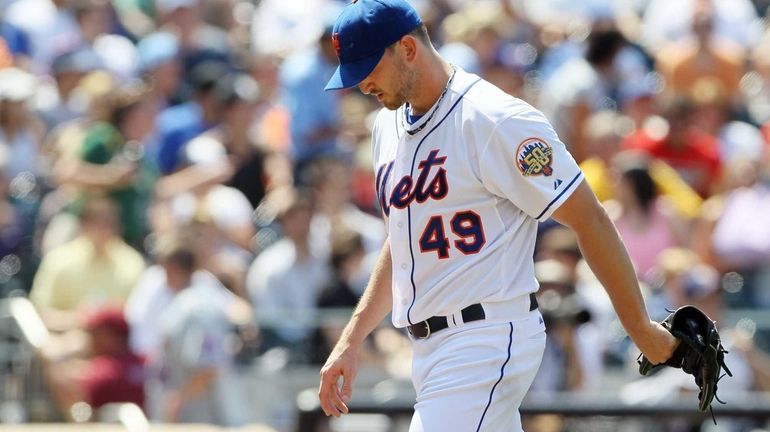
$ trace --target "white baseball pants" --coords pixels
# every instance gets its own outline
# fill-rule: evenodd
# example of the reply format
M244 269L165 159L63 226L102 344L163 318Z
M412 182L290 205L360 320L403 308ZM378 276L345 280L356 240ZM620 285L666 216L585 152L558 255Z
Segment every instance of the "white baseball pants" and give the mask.
M417 401L409 432L515 432L522 431L521 421L518 409L536 374L541 362L546 342L545 327L540 312L536 310L526 314L524 318L502 323L498 322L479 321L445 329L425 339L413 341L413 354L412 377L417 395Z

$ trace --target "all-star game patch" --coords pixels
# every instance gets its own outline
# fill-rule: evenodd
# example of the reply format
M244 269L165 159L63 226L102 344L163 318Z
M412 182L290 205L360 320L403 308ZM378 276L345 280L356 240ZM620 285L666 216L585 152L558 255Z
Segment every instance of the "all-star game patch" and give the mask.
M552 175L553 171L552 165L553 161L553 149L547 142L539 138L530 138L520 143L517 149L517 165L519 169L524 176L534 176L541 175L548 176Z

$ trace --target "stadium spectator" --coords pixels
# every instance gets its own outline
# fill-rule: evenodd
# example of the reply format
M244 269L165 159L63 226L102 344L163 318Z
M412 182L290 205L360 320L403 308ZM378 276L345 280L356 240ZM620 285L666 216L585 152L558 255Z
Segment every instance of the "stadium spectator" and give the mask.
M715 40L712 33L715 19L713 7L710 2L698 1L692 14L692 30L695 37L693 41L681 41L663 46L657 56L657 67L664 79L668 90L676 94L693 94L699 81L707 79L714 81L725 95L739 97L739 83L743 73L745 59L740 48L721 40Z
M705 260L723 272L737 272L740 276L738 285L731 288L735 296L727 299L739 306L764 308L770 306L770 293L767 282L770 272L770 233L764 221L770 208L770 188L764 179L768 177L767 150L762 160L736 159L728 169L728 178L732 179L729 189L723 194L714 196L705 204L692 244Z
M130 335L130 330L120 307L104 306L88 312L81 326L87 335L88 357L83 359L74 358L66 359L51 358L47 360L49 382L62 412L66 418L73 419L72 407L78 402L85 402L94 410L110 403L133 403L143 409L145 400L144 393L145 370L144 359L131 352L128 342Z
M331 236L330 266L332 275L328 282L322 289L318 299L318 307L321 311L337 309L345 309L352 310L357 304L362 291L353 288L354 279L360 272L365 254L362 240L359 234L339 227ZM339 324L335 325L325 325L321 324L318 333L319 338L314 363L322 363L328 355L341 334L343 326Z
M617 87L618 111L628 118L632 122L624 127L632 131L640 129L651 119L660 115L660 107L657 99L661 91L658 76L654 73L650 73L639 79L622 80Z
M588 46L584 57L575 58L562 64L544 84L538 106L553 124L556 131L569 148L574 158L579 162L587 158L586 122L592 112L602 109L612 109L617 105L611 98L614 70L613 66L616 56L624 46L626 42L619 30L611 29L594 29L589 37Z
M272 182L269 159L277 157L267 151L261 143L257 141L253 128L260 95L259 85L247 74L232 74L222 79L215 88L216 96L223 104L223 116L221 124L201 135L211 139L199 140L185 152L188 163L203 165L218 161L229 162L232 167L232 173L229 178L224 179L223 183L240 191L246 197L253 208L258 206Z
M693 36L694 20L696 16L695 12L700 9L712 9L714 33L720 39L729 41L743 48L749 48L758 44L761 31L761 27L757 21L757 11L751 0L739 0L728 2L717 0L651 0L647 5L642 15L642 20L639 37L643 46L654 53L668 42L685 41Z
M113 110L114 96L120 91L120 85L114 77L104 70L95 69L83 75L77 82L77 86L71 91L72 104L79 105L76 110L83 110L78 116L71 120L57 123L46 138L45 151L50 163L53 167L54 182L58 185L67 186L73 175L72 171L77 171L77 167L69 163L80 159L85 136L90 127L97 123L105 123L110 121Z
M106 172L98 169L94 172L83 169L84 165L82 159L83 142L89 129L96 124L109 122L113 103L113 96L119 91L119 84L110 74L102 70L95 70L84 76L73 91L72 99L77 100L84 105L82 115L70 121L60 123L49 132L44 143L44 161L51 168L47 180L52 189L43 197L37 217L37 228L40 232L37 236L39 250L44 253L65 242L73 239L77 232L77 218L71 210L77 200L81 198L82 188L89 180L105 182L123 174L121 170Z
M753 47L749 56L749 70L746 76L746 80L741 88L744 97L744 101L751 123L764 126L770 119L770 31L766 30L760 43ZM768 129L764 127L765 133L765 141L770 143L770 135L768 135Z
M338 156L342 150L338 137L340 124L339 113L340 109L339 96L331 92L324 92L324 85L336 68L336 54L331 38L331 22L322 34L313 48L295 53L283 62L280 72L280 80L283 91L282 104L287 108L291 119L290 126L292 143L291 152L297 174L303 174L305 165L322 156ZM306 179L294 176L300 184L307 184Z
M160 28L177 34L179 41L185 69L189 69L202 60L206 59L210 60L223 61L229 56L231 48L227 33L215 25L210 25L207 21L208 16L203 15L210 10L210 3L199 0L155 0L155 9L157 21Z
M136 77L138 64L136 48L132 42L118 31L113 30L114 24L114 12L111 2L107 0L71 0L70 7L77 22L81 40L77 46L83 49L90 50L99 58L106 69L122 82L130 81Z
M229 317L226 303L218 301L219 294L212 295L211 284L192 282L176 294L161 318L160 329L162 350L153 369L160 389L151 414L153 419L168 422L195 423L206 423L231 427L244 425L248 418L249 406L235 368L233 343L234 323Z
M92 51L85 49L78 49L58 55L51 64L51 74L55 81L56 97L41 101L38 105L38 110L48 130L52 130L59 124L75 120L83 116L86 110L86 105L83 94L76 91L83 78L89 73L101 67L101 61Z
M8 22L25 32L28 36L31 47L32 70L36 72L47 72L53 59L59 54L74 49L80 40L79 32L74 16L64 0L31 0L29 1L16 1L8 5L4 12L4 19Z
M622 116L612 111L601 111L592 115L587 122L589 148L592 156L582 162L580 166L587 181L591 186L598 199L603 202L616 197L615 182L611 171L613 160L619 153L624 130L628 125L629 119ZM699 213L700 206L703 200L678 174L675 170L663 161L652 159L649 163L649 173L661 195L667 197L679 216L687 220L695 218Z
M353 203L351 198L352 182L352 171L349 165L338 159L327 159L318 161L308 168L307 173L312 188L313 200L316 209L311 224L311 239L312 247L324 255L328 254L333 232L338 228L355 232L361 237L366 253L378 253L385 236L383 224L381 220L363 211Z
M325 255L321 255L311 247L310 228L314 209L310 198L293 188L281 188L271 192L264 204L279 223L284 238L270 246L259 254L249 269L246 282L248 292L260 321L265 323L263 330L264 348L281 347L288 350L294 363L308 363L313 355L313 348L310 342L313 332L311 319L315 317L319 296L329 277L329 269Z
M30 297L49 328L59 330L66 330L77 327L79 315L84 309L97 307L109 303L124 304L145 267L144 260L138 252L126 244L119 236L120 223L116 206L109 200L99 199L86 202L80 214L81 234L71 241L55 248L45 255L35 276Z
M45 132L42 124L30 111L27 105L28 101L34 96L38 86L38 79L33 75L18 68L8 68L0 70L0 145L7 150L8 160L8 173L12 179L22 173L37 175L41 173L41 168L39 158L40 148Z
M615 201L606 203L607 208L627 249L636 271L637 277L643 281L650 281L650 271L654 268L658 255L664 250L670 247L681 245L685 237L685 229L683 221L679 219L668 202L660 198L660 194L651 176L647 161L631 155L622 154L616 157L615 166L618 172Z
M155 32L143 38L137 43L138 65L138 71L150 88L156 104L156 109L160 111L176 103L181 91L180 84L183 72L180 55L180 44L177 36L169 32Z
M154 246L155 265L148 267L142 275L126 303L125 314L131 329L130 346L135 353L151 360L157 359L162 350L162 341L160 323L176 294L186 288L194 285L199 287L196 291L206 295L211 303L227 311L233 322L244 322L244 315L248 317L250 309L244 301L235 296L210 273L200 268L195 241L189 238L192 232L162 235Z
M656 159L665 162L675 169L685 182L703 197L709 196L716 187L720 179L721 162L719 152L719 144L716 138L697 128L695 124L692 101L678 98L669 102L663 111L664 117L647 123L646 127L636 131L625 138L621 146L623 149L641 151Z
M206 239L208 245L202 251L201 261L206 269L214 274L237 295L246 298L245 275L248 267L253 259L254 239L256 229L252 217L254 209L246 195L236 188L228 185L237 174L241 185L248 191L259 190L261 185L244 185L244 177L253 166L247 166L246 171L242 170L247 162L258 163L257 156L252 161L236 156L229 157L227 148L218 140L228 138L220 134L230 129L224 123L221 128L213 129L193 139L182 149L185 166L174 173L162 177L156 185L155 229L161 232L192 225L201 237ZM226 112L227 122L231 127L234 120L240 126L248 122L248 108L244 119L242 111L238 112L238 107L232 106ZM217 86L230 88L225 99L232 97L235 80L225 76ZM254 178L253 183L265 180ZM251 151L242 147L239 151Z
M156 128L158 133L159 144L158 153L158 163L161 173L169 174L179 169L183 164L183 149L188 141L219 123L221 117L222 105L214 94L213 89L216 83L228 73L228 65L220 61L212 60L206 60L200 62L186 72L193 92L192 99L185 103L167 108L158 115Z
M119 205L121 216L122 235L127 242L139 248L147 231L146 210L149 205L152 186L156 176L156 169L149 159L144 157L144 146L152 131L155 112L145 87L126 87L114 95L109 116L109 122L96 123L88 128L81 151L81 160L78 164L72 180L80 185L84 196L96 195L101 196L107 195Z
M6 67L13 65L20 67L27 63L31 53L31 48L28 35L21 29L5 20L3 16L4 11L0 11L0 40L3 46L3 55Z

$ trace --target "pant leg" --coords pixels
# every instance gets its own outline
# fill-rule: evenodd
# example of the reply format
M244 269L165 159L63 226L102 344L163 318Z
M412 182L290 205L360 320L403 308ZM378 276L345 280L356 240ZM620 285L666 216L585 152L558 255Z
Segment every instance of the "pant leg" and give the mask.
M544 326L539 312L534 311L526 319L505 323L472 323L436 334L425 340L414 342L413 379L417 393L417 402L409 432L459 431L478 432L482 431L497 432L522 431L518 409L538 370L545 345Z

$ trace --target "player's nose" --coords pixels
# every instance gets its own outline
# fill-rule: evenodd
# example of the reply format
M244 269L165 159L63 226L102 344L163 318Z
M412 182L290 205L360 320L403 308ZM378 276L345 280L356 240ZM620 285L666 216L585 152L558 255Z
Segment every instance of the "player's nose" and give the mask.
M358 84L359 89L363 94L367 95L371 93L372 91L372 87L373 87L372 83L365 80Z

